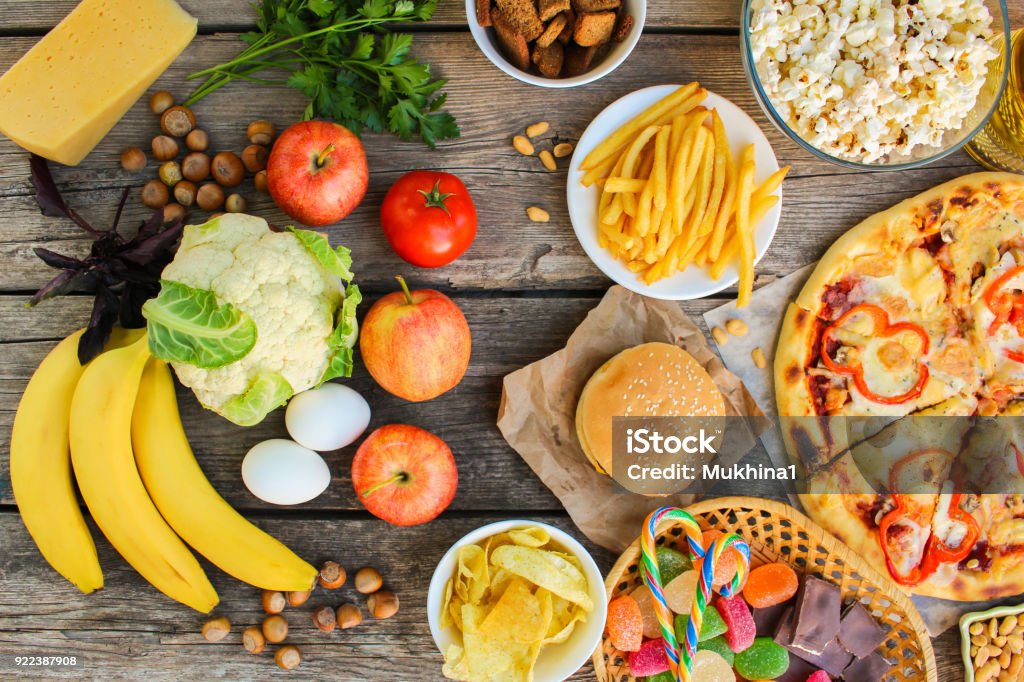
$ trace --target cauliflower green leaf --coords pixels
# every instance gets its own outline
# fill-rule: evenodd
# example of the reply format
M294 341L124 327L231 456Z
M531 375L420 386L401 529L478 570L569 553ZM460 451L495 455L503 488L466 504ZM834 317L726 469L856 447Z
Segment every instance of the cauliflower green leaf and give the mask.
M331 335L328 339L328 344L331 353L328 365L318 385L337 377L350 377L353 369L353 350L358 338L359 329L356 317L356 309L362 299L361 293L357 285L352 284L346 288L344 300L337 316L336 325Z
M246 392L233 398L222 407L222 415L234 423L241 426L252 426L261 422L269 412L284 404L293 395L294 391L292 387L286 379L278 373L264 372L257 376Z
M351 251L343 246L332 248L327 238L322 234L308 230L297 229L289 225L288 230L295 235L304 248L328 271L346 282L350 282L353 278L353 274L350 269L352 264Z
M149 344L151 355L166 361L186 363L203 368L217 368L241 359L251 351L257 340L257 328L252 319L242 311L227 303L220 303L213 291L191 287L171 280L162 280L160 294L143 305L142 313L148 322Z

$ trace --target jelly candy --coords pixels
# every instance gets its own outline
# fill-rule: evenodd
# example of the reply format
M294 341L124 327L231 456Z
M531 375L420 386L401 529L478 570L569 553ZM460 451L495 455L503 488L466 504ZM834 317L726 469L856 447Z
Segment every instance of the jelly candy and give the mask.
M773 680L787 671L789 664L789 652L770 637L757 637L751 646L736 655L735 662L736 671L746 679L753 681Z
M831 679L827 672L822 670L818 670L810 675L805 682L831 682ZM669 682L675 682L673 680Z
M699 634L698 641L702 642L719 636L726 632L728 628L715 607L709 604L706 608L702 625ZM675 621L675 630L677 638L681 641L686 641L685 629L688 618L688 614L681 614L676 616Z
M698 651L693 660L692 680L702 682L736 682L736 677L731 665L721 656L713 651L708 650Z
M721 554L715 568L712 585L713 589L717 591L723 586L731 582L739 566L741 556L735 548L730 547ZM703 544L705 549L709 549L712 542L724 534L718 530L705 530L703 534ZM702 560L698 560L696 568L699 572Z
M656 547L656 556L663 586L671 582L677 577L684 572L692 569L693 567L689 557L676 550L669 547L661 546Z
M633 597L626 595L617 598L610 602L608 606L606 624L609 637L613 645L621 651L635 651L640 649L642 643L643 619L640 607Z
M662 636L659 622L654 608L652 595L646 585L641 585L630 594L635 600L640 608L643 622L642 633L645 638L657 638Z
M786 601L795 595L799 582L795 571L788 565L781 563L772 563L763 565L751 571L743 590L743 595L750 606L757 608L766 608Z
M665 653L663 638L646 640L638 650L629 654L630 673L635 677L651 676L669 670L668 658Z
M691 609L694 596L697 586L698 576L697 572L692 570L682 573L671 582L666 584L664 588L664 593L667 605L675 614L688 614Z
M698 651L703 650L713 651L721 656L731 667L734 663L735 655L726 642L724 636L719 636L700 642L698 646Z
M741 595L729 598L720 597L715 601L715 606L728 628L724 636L730 647L735 653L739 653L749 647L754 641L756 634L756 627L749 608Z
M676 678L670 671L666 671L653 676L649 676L644 678L645 682L676 682Z

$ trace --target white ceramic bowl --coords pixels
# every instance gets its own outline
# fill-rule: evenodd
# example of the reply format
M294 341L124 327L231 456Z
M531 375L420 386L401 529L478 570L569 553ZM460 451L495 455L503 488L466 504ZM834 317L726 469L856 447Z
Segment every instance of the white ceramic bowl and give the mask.
M618 99L603 110L589 125L579 140L571 160L567 178L567 201L569 214L576 236L587 255L602 272L617 283L644 296L667 300L686 300L704 297L721 291L738 282L739 274L735 264L728 265L720 279L713 280L703 268L692 266L681 272L648 285L607 250L601 247L598 240L598 214L599 188L595 185L586 188L581 182L584 173L578 169L585 156L610 134L635 117L648 107L677 89L679 85L660 85L637 90ZM754 145L756 167L754 181L755 185L762 183L780 167L769 142L754 120L732 102L710 91L702 105L717 110L726 130L733 155L737 158L748 144ZM755 264L764 256L777 230L782 208L782 187L774 192L780 199L754 228Z
M471 532L455 543L446 553L437 565L429 586L427 604L429 626L434 640L440 651L444 652L451 643L460 643L461 636L453 626L441 629L439 621L445 585L456 569L457 549L465 545L478 543L491 536L517 528L531 526L544 528L555 543L579 559L589 586L589 593L595 605L586 622L577 625L569 639L562 643L549 645L542 649L534 670L534 682L560 682L573 674L589 661L595 649L600 645L606 620L607 598L602 574L587 550L574 538L558 528L539 522L527 520L507 520L486 525Z
M613 43L607 54L584 74L568 78L548 78L520 70L504 57L498 45L492 28L481 27L476 19L475 0L466 0L466 9L467 21L474 40L487 58L505 73L523 82L544 87L557 88L570 88L595 81L617 68L631 53L641 36L646 16L646 0L623 0L624 10L633 16L633 26L623 42Z

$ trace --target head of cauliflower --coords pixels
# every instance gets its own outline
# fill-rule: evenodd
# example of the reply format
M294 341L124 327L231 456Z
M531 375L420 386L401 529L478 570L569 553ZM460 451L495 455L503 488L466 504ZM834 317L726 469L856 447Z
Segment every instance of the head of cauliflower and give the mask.
M226 214L204 224L186 226L175 259L163 270L160 295L145 304L151 354L172 363L180 382L191 388L204 406L245 427L257 423L292 396L337 376L350 376L353 350L358 333L354 312L361 296L352 281L348 249L333 249L323 235L305 230L272 231L262 218L241 214Z

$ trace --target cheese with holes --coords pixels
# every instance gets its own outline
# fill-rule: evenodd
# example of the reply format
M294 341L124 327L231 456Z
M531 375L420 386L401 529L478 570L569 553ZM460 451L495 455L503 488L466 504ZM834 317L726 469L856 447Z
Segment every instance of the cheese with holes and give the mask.
M77 7L0 78L0 131L23 148L59 163L75 166L89 153L190 42L196 33L197 22L173 0L83 0Z

